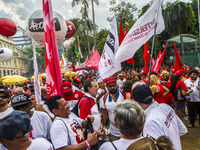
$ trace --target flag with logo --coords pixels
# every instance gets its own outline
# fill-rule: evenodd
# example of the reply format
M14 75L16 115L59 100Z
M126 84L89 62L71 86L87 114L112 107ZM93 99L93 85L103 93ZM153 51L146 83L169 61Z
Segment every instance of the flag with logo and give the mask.
M119 46L119 42L118 35L117 27L116 16L114 16L109 33L108 34L104 47L99 64L98 69L98 71L96 77L97 82L98 82L108 77L121 70L121 63L116 61L115 60L114 58Z
M129 31L125 37L117 52L115 56L116 61L118 62L122 62L128 59L133 57L137 50L145 43L154 35L154 29L157 22L156 34L158 34L162 32L165 28L165 26L162 14L161 7L161 0L154 0L153 4L152 4L146 12L140 17Z
M61 70L59 66L60 66L58 54L57 43L56 39L54 22L53 13L52 9L51 0L43 0L43 24L44 28L45 46L45 58L46 76L47 94L47 98L49 98L52 96L56 95L60 95L62 96L61 88L62 84Z
M40 104L41 102L41 94L40 83L38 71L37 58L36 57L35 42L33 42L33 54L34 68L34 88L36 99L37 104Z

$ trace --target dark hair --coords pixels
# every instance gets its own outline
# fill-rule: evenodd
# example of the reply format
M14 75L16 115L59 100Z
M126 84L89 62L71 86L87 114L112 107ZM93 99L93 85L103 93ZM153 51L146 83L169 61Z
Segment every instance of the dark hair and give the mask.
M84 90L85 92L89 92L88 89L88 87L92 87L91 82L96 81L93 79L87 79L84 85Z
M199 72L195 69L193 69L189 72L189 76L193 73L198 74L199 76Z
M149 74L151 75L153 74L157 76L157 73L154 71Z
M140 74L135 74L134 77L137 76L140 81L142 76L141 74Z
M131 79L133 78L129 77L125 80L133 80Z
M139 80L135 78L136 79L132 79L132 84L136 84L134 83L139 82Z
M169 89L171 93L174 93L176 89L176 84L179 79L179 78L182 74L179 76L173 76L171 80L171 84Z
M50 97L47 101L47 105L50 111L53 113L52 110L54 109L58 109L59 105L57 101L57 100L62 99L62 96L58 95L57 95Z
M131 89L133 84L131 80L126 80L123 84L123 86L122 86L125 93L127 92L131 92Z

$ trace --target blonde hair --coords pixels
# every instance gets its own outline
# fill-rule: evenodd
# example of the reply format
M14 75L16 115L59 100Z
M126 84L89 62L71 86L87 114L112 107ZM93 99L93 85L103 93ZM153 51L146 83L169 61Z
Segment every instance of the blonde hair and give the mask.
M168 138L164 136L160 136L156 141L149 137L146 137L141 139L134 143L129 146L127 150L174 150L173 145Z
M153 74L150 76L150 80L152 85L159 84L160 84L160 82L157 76Z

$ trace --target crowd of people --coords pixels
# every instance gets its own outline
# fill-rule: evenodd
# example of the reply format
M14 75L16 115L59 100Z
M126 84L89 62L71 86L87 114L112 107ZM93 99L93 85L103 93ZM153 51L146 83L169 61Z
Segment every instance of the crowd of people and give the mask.
M119 72L96 84L96 79L95 74L89 74L81 75L72 79L63 79L62 88L62 95L57 95L47 98L47 91L45 77L42 81L41 90L41 103L37 104L33 83L29 82L24 84L10 85L0 85L0 150L15 150L16 148L20 150L69 150L95 149L106 150L182 150L180 137L188 133L186 126L182 122L184 117L188 112L189 123L188 127L191 128L195 126L195 122L200 114L200 67L196 67L192 69L185 68L180 70L175 70L172 68L166 67L161 69L159 73L151 72L150 74L143 71L136 71L132 70Z

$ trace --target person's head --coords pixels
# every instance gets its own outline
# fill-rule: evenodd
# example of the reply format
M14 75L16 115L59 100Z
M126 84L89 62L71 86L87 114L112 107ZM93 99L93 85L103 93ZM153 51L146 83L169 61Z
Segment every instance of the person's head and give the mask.
M162 73L162 79L165 81L169 81L170 76L168 71L162 71L161 75Z
M46 82L46 79L44 78L43 77L42 82L45 86Z
M192 69L189 73L189 75L192 80L196 80L199 76L199 72L195 69Z
M194 69L198 71L200 75L200 67L198 66L197 65Z
M151 85L160 84L160 82L157 76L153 74L151 75L150 76L150 83Z
M173 146L169 139L168 138L164 136L160 136L156 141L151 138L152 137L147 137L143 138L132 144L126 149L128 150L174 150Z
M124 75L122 73L118 75L119 79L122 80L124 79Z
M65 94L70 95L72 92L72 85L70 81L65 81L62 85L62 93Z
M28 139L28 133L30 132L31 126L30 122L30 118L27 113L26 113L22 111L13 111L2 119L0 125L0 137L2 142L4 146L8 148L10 142L13 142L21 139L22 138L26 137L27 141ZM15 146L17 146L16 144Z
M87 79L84 85L84 91L88 93L92 96L95 97L97 93L98 88L97 87L96 81L93 79Z
M100 86L98 87L102 89L105 88L105 84L104 81L101 81L97 84Z
M157 76L157 73L154 71L153 71L149 73L151 74L149 75L153 75Z
M28 90L28 87L24 86L24 88L23 88L25 92Z
M32 104L32 108L34 108L36 105L36 100L35 93L34 92L30 94L30 96Z
M183 76L183 72L179 70L180 71L176 71L174 74L174 75L171 80L171 84L169 89L171 93L175 93L174 92L176 89L176 85L178 80L181 80Z
M8 102L10 101L10 96L9 92L5 89L0 89L0 108L7 106L8 106Z
M43 98L47 97L47 90L45 86L42 86L41 89L41 97Z
M135 102L131 100L125 100L120 102L115 106L114 113L114 120L116 125L119 129L120 133L124 135L126 137L138 137L140 136L144 126L145 120L144 112L140 106Z
M123 83L122 88L124 93L129 92L131 92L132 85L132 81L131 80L127 80Z
M15 95L21 93L25 93L24 89L21 87L17 87L14 91L13 95Z
M73 85L78 88L79 88L79 84L81 83L81 80L77 77L73 79Z
M14 95L12 98L11 103L13 107L14 110L20 110L25 112L29 114L30 110L31 112L32 106L31 99L29 95L25 93L21 93Z
M139 82L138 82L134 84L133 83L132 92L132 96L135 101L145 110L147 107L148 109L148 106L152 104L153 100L153 95L151 90L148 86L143 83Z
M117 93L117 87L116 78L114 77L108 77L105 81L107 89L108 89L109 93L113 94Z
M70 108L66 100L59 95L57 95L50 97L47 101L47 105L50 111L56 116L64 118L68 118L71 113Z
M142 75L140 74L135 74L134 77L134 79L138 79L140 81L142 77Z

